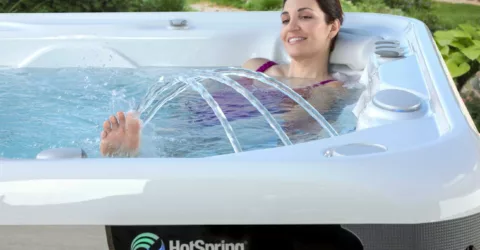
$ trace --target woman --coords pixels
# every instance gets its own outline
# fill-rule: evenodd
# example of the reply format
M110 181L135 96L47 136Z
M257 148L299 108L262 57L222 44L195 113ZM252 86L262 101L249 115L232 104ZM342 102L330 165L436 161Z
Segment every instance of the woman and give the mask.
M281 16L282 21L281 38L284 46L291 59L291 63L287 65L281 65L263 58L253 58L244 63L242 67L264 73L273 77L309 79L308 85L303 82L291 82L290 87L300 94L314 107L320 112L324 113L329 110L331 105L338 96L338 92L343 92L343 84L333 79L328 70L330 53L333 49L336 38L343 20L343 12L339 0L284 0ZM122 112L118 112L116 117L112 116L104 123L101 135L100 152L105 156L112 156L116 155L133 156L139 153L141 122L133 112L126 115ZM283 116L286 121L292 123L292 126L309 124L310 116L300 106L296 105L288 113Z

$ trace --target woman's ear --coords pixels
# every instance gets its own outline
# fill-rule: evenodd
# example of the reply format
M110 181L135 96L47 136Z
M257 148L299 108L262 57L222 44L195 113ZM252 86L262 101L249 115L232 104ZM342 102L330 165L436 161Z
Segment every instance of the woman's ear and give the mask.
M330 32L328 37L331 39L333 39L337 35L340 30L341 25L339 20L337 19L333 21L330 27Z

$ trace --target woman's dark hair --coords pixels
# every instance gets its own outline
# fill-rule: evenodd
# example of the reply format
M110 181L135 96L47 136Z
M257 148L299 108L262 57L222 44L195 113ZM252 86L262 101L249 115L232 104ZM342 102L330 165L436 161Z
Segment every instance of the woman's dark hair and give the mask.
M339 20L340 24L343 24L343 12L340 0L315 0L325 15L325 20L329 25L337 19ZM332 40L332 42L330 46L330 51L333 51L335 44L337 36L335 36ZM284 6L287 0L283 0L283 6Z

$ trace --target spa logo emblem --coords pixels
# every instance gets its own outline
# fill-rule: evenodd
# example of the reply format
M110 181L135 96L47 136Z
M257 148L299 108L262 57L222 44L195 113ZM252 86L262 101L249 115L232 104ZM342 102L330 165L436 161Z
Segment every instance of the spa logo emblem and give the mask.
M130 250L165 250L165 246L163 240L159 238L160 237L155 234L147 232L138 235L134 238L131 244ZM161 245L159 247L155 249L150 248L154 245L158 245L157 242Z
M207 242L201 239L183 241L179 240L167 240L164 242L158 235L149 232L145 232L138 235L133 239L131 243L130 250L196 250L246 250L246 246L249 242L227 242L223 240L215 242ZM168 247L164 244L167 243Z

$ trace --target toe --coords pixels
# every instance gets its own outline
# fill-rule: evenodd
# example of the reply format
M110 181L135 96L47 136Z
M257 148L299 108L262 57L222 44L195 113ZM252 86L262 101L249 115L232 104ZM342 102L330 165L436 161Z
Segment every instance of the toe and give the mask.
M104 132L109 133L112 129L111 130L111 125L110 121L106 120L103 124L103 126Z
M124 113L125 112L120 112L122 111L118 112L117 111L117 115L119 124L120 127L124 127L125 125L126 119Z
M111 125L112 129L113 130L117 129L119 126L117 118L114 116L110 116L109 120L110 120Z
M129 112L127 115L126 119L126 123L127 127L130 132L138 132L140 129L140 121L137 116L138 116L137 114L133 112Z

